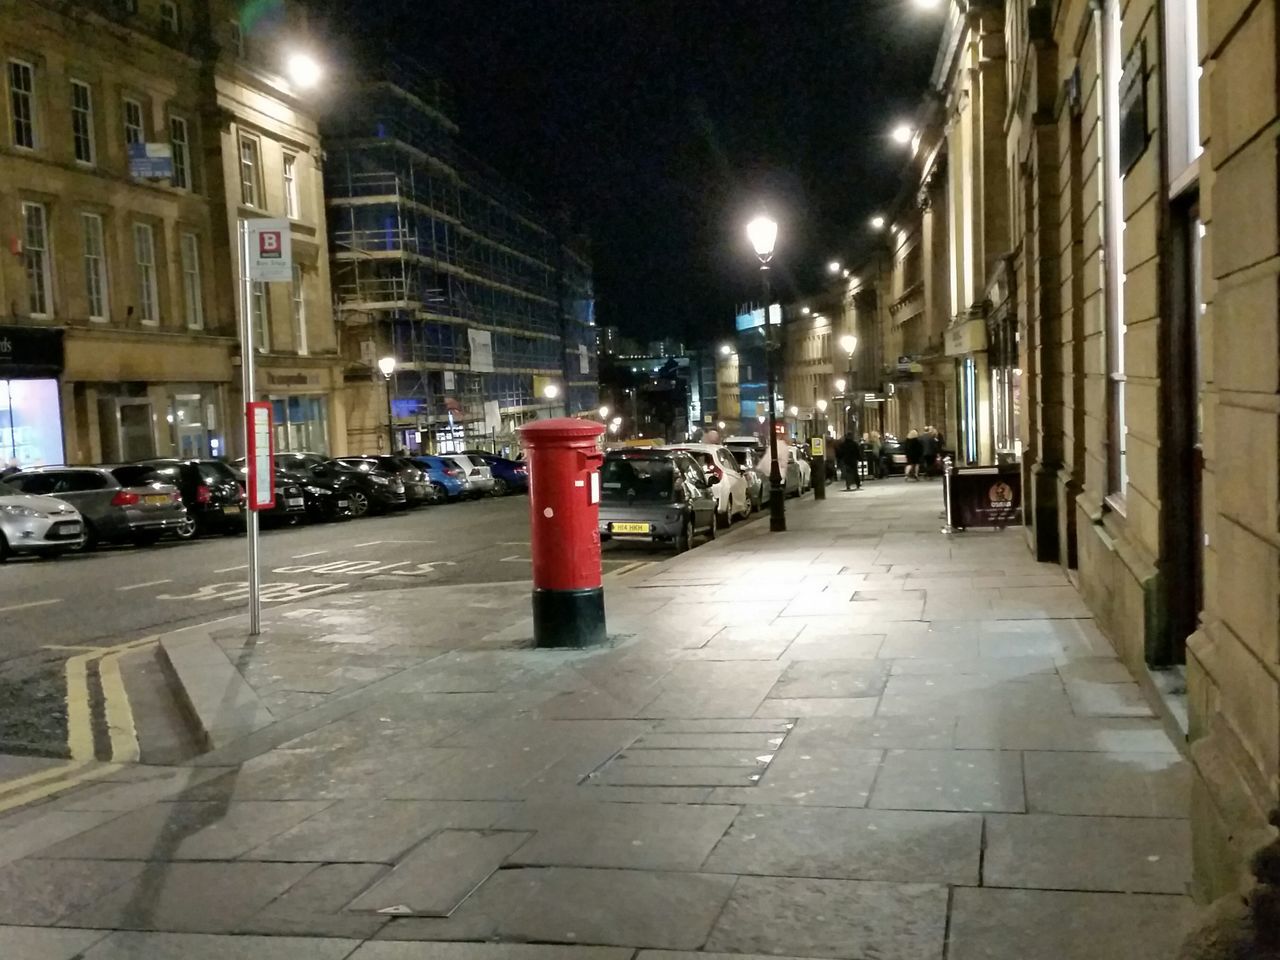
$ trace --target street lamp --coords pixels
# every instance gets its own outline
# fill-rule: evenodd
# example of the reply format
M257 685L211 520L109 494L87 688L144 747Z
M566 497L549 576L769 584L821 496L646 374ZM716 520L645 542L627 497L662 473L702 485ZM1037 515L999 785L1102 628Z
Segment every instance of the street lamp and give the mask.
M726 343L721 346L720 351L722 355L727 356L732 355L733 349L731 345Z
M807 306L801 307L801 314L808 317L811 313L811 308Z
M748 237L760 262L763 293L765 350L767 379L770 457L770 532L782 532L786 530L785 506L785 494L778 454L776 419L776 373L774 365L774 341L770 316L771 298L769 267L773 256L778 230L777 222L766 216L757 216L747 226Z
M853 359L858 343L858 338L851 334L846 334L840 338L840 346L848 355L847 386L850 390L854 389L855 380L853 366ZM859 431L859 424L852 412L852 403L846 403L847 418L846 423L846 431L857 435Z
M828 263L828 271L833 274L838 274L842 268L841 262L834 260Z
M599 415L602 421L606 420L609 416L610 412L610 408L607 406L602 406L599 410Z
M885 216L877 215L871 219L870 224L873 230L879 231L883 230L886 224Z
M789 407L789 412L792 417L798 417L799 413L798 406L794 405Z
M843 396L846 390L847 382L845 379L837 379L834 384L836 388L837 394Z
M377 367L384 377L386 393L389 447L388 454L395 454L395 435L392 396L392 377L397 366L397 362L394 356L384 356L377 361Z
M291 55L286 64L287 73L292 83L300 89L308 89L318 85L323 72L315 59L306 53L298 52Z
M547 400L554 400L558 397L560 392L559 387L555 384L548 384L544 386L543 395Z
M894 142L900 145L906 145L910 143L915 134L914 129L908 124L903 123L896 126L892 131L891 136Z

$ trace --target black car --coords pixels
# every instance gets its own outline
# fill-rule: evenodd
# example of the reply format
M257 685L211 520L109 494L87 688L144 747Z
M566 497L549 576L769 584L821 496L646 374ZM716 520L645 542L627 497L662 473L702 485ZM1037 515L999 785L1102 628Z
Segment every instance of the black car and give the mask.
M274 489L274 506L270 509L258 511L260 521L265 525L276 524L293 524L305 518L307 511L306 493L298 478L285 471L277 468L273 479ZM241 483L247 483L247 467L243 457L233 461L232 467L242 479Z
M397 478L378 472L362 472L338 461L316 453L281 453L274 456L277 467L290 473L338 483L345 482L351 516L358 518L372 512L381 512L404 508L407 504L404 483Z
M334 522L352 519L351 496L352 482L346 478L327 478L318 476L313 473L302 473L278 468L276 476L302 489L306 519L318 522Z
M414 506L436 502L438 496L426 472L407 458L387 455L370 455L358 457L338 457L338 462L364 473L378 473L400 481L404 486L407 505Z
M142 461L143 465L151 467L167 481L177 487L188 514L187 520L174 532L179 539L190 539L201 534L217 533L232 534L243 532L245 528L246 508L244 491L239 476L234 469L221 461L205 459L162 459Z
M907 458L904 441L892 435L884 434L881 441L881 469L882 475L886 476L905 473L907 466Z

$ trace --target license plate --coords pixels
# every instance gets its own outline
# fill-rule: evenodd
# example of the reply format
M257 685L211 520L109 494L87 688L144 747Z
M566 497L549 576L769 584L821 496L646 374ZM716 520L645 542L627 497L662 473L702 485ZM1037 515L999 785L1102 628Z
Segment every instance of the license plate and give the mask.
M345 508L349 506L349 500L338 500L338 508Z
M144 502L148 505L157 506L164 505L170 502L170 497L163 495L148 495L144 497Z
M906 463L908 458L904 455L893 455L893 462L898 463Z
M647 534L651 532L651 525L648 523L612 523L610 526L610 532L620 534Z
M81 533L82 527L80 522L66 522L61 529L61 533L68 535L77 535Z
M304 498L288 498L286 501L286 505L290 507L300 507L304 506L305 502Z
M237 505L225 505L222 509L224 514L229 515L239 515L241 512L241 508Z

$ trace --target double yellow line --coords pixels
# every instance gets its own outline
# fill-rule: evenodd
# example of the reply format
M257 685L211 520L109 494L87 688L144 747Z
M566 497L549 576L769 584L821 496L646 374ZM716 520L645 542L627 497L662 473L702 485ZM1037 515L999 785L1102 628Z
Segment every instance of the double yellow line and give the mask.
M65 667L68 762L43 771L0 783L0 812L8 811L118 771L124 763L139 761L140 752L133 712L126 692L120 667L121 657L155 644L159 638L153 636L109 647L75 647L51 646L46 649L82 651L66 660ZM97 763L92 723L92 701L89 680L89 666L97 661L111 756L110 762Z

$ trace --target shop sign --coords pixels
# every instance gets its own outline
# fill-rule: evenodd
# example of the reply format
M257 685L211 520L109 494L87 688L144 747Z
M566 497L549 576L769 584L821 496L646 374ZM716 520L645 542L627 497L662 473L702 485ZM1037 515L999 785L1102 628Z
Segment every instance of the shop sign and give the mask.
M1124 62L1120 83L1119 104L1119 161L1121 175L1127 175L1144 153L1148 144L1146 79L1147 71L1145 38L1137 43Z
M320 387L320 378L318 374L312 371L293 371L285 372L265 370L264 375L267 386L273 388Z
M986 350L987 346L986 326L984 320L977 319L966 321L948 328L945 334L946 356L961 356Z
M27 377L55 377L61 374L64 364L63 331L58 329L18 326L0 326L0 377L14 378Z

